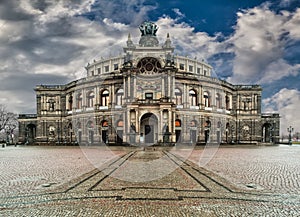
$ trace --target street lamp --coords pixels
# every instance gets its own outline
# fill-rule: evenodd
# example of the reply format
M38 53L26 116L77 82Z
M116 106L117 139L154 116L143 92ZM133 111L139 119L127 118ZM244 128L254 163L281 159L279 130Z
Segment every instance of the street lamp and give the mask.
M290 126L291 127L287 128L287 130L289 134L289 145L292 145L292 141L291 134L293 131L295 129Z

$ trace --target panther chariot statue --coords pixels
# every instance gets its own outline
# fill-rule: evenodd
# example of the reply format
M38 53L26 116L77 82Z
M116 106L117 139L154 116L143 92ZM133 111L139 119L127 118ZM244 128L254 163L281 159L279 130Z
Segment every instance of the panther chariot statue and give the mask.
M140 43L139 41L140 46L145 47L153 47L158 46L159 43L156 37L156 33L158 29L158 27L155 23L148 21L146 21L140 25L139 28L142 38L141 36Z

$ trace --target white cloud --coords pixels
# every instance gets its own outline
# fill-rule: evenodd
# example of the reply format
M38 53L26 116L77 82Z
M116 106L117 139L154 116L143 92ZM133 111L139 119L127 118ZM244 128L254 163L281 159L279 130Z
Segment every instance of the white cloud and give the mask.
M259 83L272 83L272 81L277 80L279 80L288 75L292 76L296 76L299 74L300 68L300 64L291 65L286 62L286 61L282 59L279 59L275 62L273 62L268 65L265 70L265 74Z
M202 58L206 59L217 53L223 51L224 53L224 48L223 44L217 41L218 35L211 37L207 33L203 32L195 32L195 28L183 22L178 23L176 19L172 19L171 17L167 16L163 16L155 23L160 27L159 31L160 41L164 41L168 32L170 34L172 41L176 47L178 52L182 52L181 55L187 55L191 57L195 57Z
M13 101L8 101L8 107L17 112L29 112L28 104L33 104L34 94L32 90L36 84L54 84L58 81L68 81L81 77L85 73L84 66L88 63L103 56L118 55L125 44L129 32L136 44L140 35L137 26L143 21L148 19L151 11L157 8L156 4L146 4L147 0L87 1L68 1L28 0L26 1L7 1L6 7L0 4L0 39L1 79L0 92L7 91L5 96L10 98L17 102L22 102L15 106ZM225 40L219 40L224 37L218 33L212 37L205 32L197 32L194 27L187 24L179 18L185 15L178 9L172 10L179 16L173 19L165 14L156 21L159 27L158 36L161 43L165 41L168 32L178 54L203 59L208 59L221 52L220 58L214 60L215 69L217 73L223 68L230 70L232 64L234 70L230 81L237 83L247 82L252 83L267 83L288 76L297 76L299 72L299 64L293 65L283 58L286 45L300 39L300 9L293 12L284 11L277 14L269 9L268 4L239 12L234 34ZM89 11L95 17L93 22L81 15ZM15 86L23 87L24 91L14 92ZM228 59L222 58L223 54L229 54ZM14 79L13 85L9 85L12 79ZM232 60L231 54L236 54Z
M113 4L113 7L104 7L108 16L107 18L102 14L95 18L95 21L91 21L85 17L80 15L90 11L95 1L67 1L63 0L57 1L37 0L15 2L9 1L0 4L0 44L1 42L0 52L1 66L0 71L1 76L0 89L0 101L7 105L8 109L14 112L33 112L35 107L35 98L33 88L39 84L62 84L76 79L85 75L85 71L84 66L88 63L103 56L116 55L121 52L127 38L128 33L133 31L132 27L122 22L117 22L111 18L123 18L127 15L127 20L134 18L144 20L147 14L154 6L149 5L143 6L144 0L137 0L127 1L123 8L127 10L118 15L114 10L120 8L120 4L110 1L102 1L98 4ZM106 9L111 10L110 15ZM104 12L103 7L99 11ZM100 5L94 5L96 8Z
M271 112L271 113L275 112L280 114L281 118L280 120L281 124L280 128L281 130L281 134L287 135L287 130L286 132L287 127L291 126L294 127L295 131L300 132L300 116L299 112L300 98L300 91L295 89L291 89L283 88L278 92L271 97L263 100L263 104L265 105L265 111L263 112Z
M181 18L185 17L185 13L184 15L180 10L181 9L175 8L173 9L172 9L176 15L180 18Z
M269 9L269 5L267 4L261 6L239 12L237 23L235 27L235 32L228 42L233 44L235 55L233 69L233 75L227 80L234 83L266 83L274 81L286 76L293 75L299 73L299 66L290 64L284 60L284 49L292 41L299 40L300 30L296 26L300 21L300 11L299 9L294 12L282 12L277 14Z

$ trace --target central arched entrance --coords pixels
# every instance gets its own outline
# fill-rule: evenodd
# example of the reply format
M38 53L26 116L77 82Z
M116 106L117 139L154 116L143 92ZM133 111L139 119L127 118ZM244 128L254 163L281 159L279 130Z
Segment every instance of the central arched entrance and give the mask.
M272 142L272 127L270 123L265 123L262 128L262 142L268 143Z
M156 116L152 113L146 113L141 117L140 124L140 142L145 144L147 145L151 145L157 142L158 132L158 120Z

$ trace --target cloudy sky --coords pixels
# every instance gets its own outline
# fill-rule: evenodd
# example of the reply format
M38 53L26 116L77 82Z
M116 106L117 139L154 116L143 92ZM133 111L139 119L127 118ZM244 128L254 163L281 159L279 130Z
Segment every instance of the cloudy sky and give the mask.
M137 26L147 19L155 22L159 25L158 37L163 42L168 32L176 49L176 53L205 60L213 66L217 76L235 84L260 84L264 88L263 97L263 112L279 112L281 116L281 134L286 133L287 126L292 125L296 131L300 131L300 33L300 0L276 0L272 1L254 0L191 0L187 1L171 0L94 0L85 1L74 0L0 0L0 104L5 104L9 110L19 113L35 113L35 95L33 88L40 84L64 84L85 75L84 66L96 59L121 53L129 32L131 33L133 41L138 42L140 33Z

